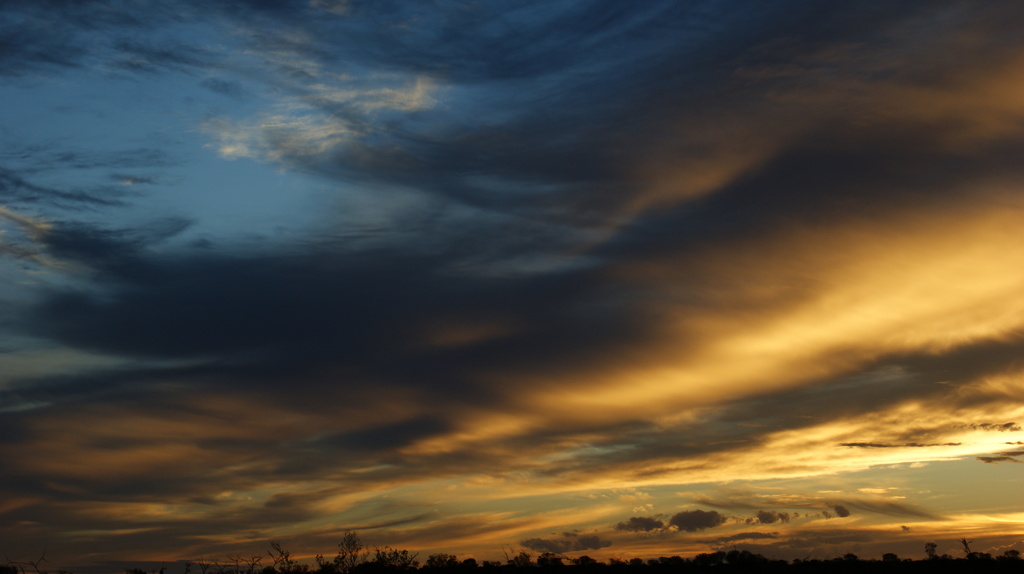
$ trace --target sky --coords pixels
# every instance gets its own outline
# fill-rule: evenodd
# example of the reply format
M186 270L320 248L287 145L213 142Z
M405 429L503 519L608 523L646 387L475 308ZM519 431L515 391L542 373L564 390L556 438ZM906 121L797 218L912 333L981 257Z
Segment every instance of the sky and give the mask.
M682 555L739 548L781 559L841 556L923 558L925 542L958 556L962 536L992 555L1024 547L1024 40L1024 4L959 0L839 3L828 0L643 2L595 1L6 0L0 7L0 472L0 549L10 559L70 570L264 552L274 540L304 559L331 553L345 531L356 531L365 543L493 561L519 549L604 559Z

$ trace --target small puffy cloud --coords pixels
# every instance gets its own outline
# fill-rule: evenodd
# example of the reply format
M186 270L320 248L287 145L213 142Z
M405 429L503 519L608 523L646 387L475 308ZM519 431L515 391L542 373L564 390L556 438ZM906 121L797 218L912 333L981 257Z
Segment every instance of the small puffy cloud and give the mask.
M778 522L788 522L790 519L790 514L786 512L782 512L762 510L757 512L755 516L752 520L762 524L770 524Z
M842 505L837 505L832 507L836 514L840 517L849 517L850 513L849 509Z
M715 511L694 510L692 511L682 511L672 516L668 525L677 527L680 531L693 532L716 527L726 523L727 517Z
M620 531L639 532L649 532L653 530L658 530L664 528L664 521L649 517L630 517L627 521L621 522L615 525L615 529Z

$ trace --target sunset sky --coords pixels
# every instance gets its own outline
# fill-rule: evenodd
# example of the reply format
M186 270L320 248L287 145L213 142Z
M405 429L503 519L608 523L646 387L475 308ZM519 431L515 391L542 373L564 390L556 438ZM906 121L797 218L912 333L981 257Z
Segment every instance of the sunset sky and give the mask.
M737 548L785 559L844 555L923 557L926 541L959 556L961 536L982 552L1024 551L1024 18L1024 3L968 1L686 1L4 0L0 13L0 554L72 570L263 552L275 540L303 558L332 553L343 531L355 530L366 543L494 561L511 549L608 558L670 556Z

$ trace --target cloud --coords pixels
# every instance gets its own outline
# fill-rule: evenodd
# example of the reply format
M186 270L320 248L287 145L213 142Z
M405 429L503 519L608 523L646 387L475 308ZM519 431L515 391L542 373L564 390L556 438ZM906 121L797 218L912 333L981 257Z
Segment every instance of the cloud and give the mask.
M833 511L839 518L851 515L851 508L886 515L936 519L938 517L923 508L907 502L902 499L883 496L865 496L834 498L828 498L819 495L793 494L772 496L739 491L729 493L722 497L694 496L693 500L701 504L724 509L756 509L758 504L770 504L777 507L812 510L826 508L826 517L830 517ZM756 520L761 524L760 517L770 520L774 517L777 522L783 522L781 513L777 511L760 511L747 523L752 523Z
M521 540L520 545L535 551L560 554L568 552L590 550L596 550L612 546L612 541L602 540L596 535L580 535L576 533L563 533L561 538L548 539L536 538Z
M240 100L247 97L246 91L242 84L236 81L232 81L215 78L208 78L200 82L203 87L220 94Z
M626 521L617 523L614 528L619 531L640 532L648 532L662 529L665 525L662 520L649 517L631 517Z
M893 444L862 442L856 442L852 443L840 443L839 446L865 448L915 448L930 447L953 446L958 446L962 443L943 443L925 444L915 443Z
M73 25L69 21L48 19L38 5L30 2L15 2L10 5L14 10L10 13L12 17L4 19L0 32L4 47L3 55L0 59L0 73L10 76L16 76L28 73L38 67L70 67L76 65L82 56L82 52L78 48L78 27Z
M0 200L6 207L22 211L28 210L55 222L63 219L72 224L83 218L83 213L96 213L109 209L126 208L143 195L141 188L130 189L133 184L150 184L163 183L162 173L179 165L172 146L158 147L117 146L97 145L90 149L83 149L71 142L53 143L31 132L26 133L13 128L0 136L0 154L4 159L0 168ZM95 217L89 223L95 225Z
M151 72L162 69L182 71L210 65L209 55L200 48L176 41L168 31L180 32L183 28L182 7L163 3L147 3L131 2L118 6L104 0L88 0L76 3L62 3L60 17L55 17L52 7L26 1L18 0L4 4L6 19L0 27L0 38L6 48L0 61L0 74L17 77L35 72L50 73L74 68L107 64L132 72ZM141 41L130 37L146 37L147 41Z
M114 47L118 55L114 65L133 72L155 72L167 69L178 71L188 71L194 68L200 69L209 67L213 65L210 53L203 49L182 44L170 45L156 45L150 42L145 42L126 40L119 40Z
M989 431L1008 432L1017 432L1021 431L1021 426L1014 422L1009 422L1005 423L980 423L968 425L973 429Z
M356 430L318 439L317 443L333 448L337 448L340 453L348 450L383 450L405 446L423 438L445 433L449 430L448 422L427 416L384 425L378 427L360 428Z
M0 216L17 225L22 229L25 234L33 238L37 238L46 234L53 227L48 222L36 219L9 209L0 205Z
M217 141L215 147L225 159L252 158L280 164L289 168L317 171L337 169L326 164L337 164L349 159L357 163L372 161L369 156L376 145L370 142L390 137L392 126L404 116L435 107L436 82L428 76L420 75L409 77L397 73L388 78L381 74L359 77L322 72L317 64L307 63L309 82L281 86L282 95L274 101L272 113L264 113L254 118L241 121L219 117L207 119L200 127ZM216 79L208 79L202 84L221 93L238 97L244 94L238 84ZM388 146L391 154L407 155L395 146ZM273 52L257 52L271 59L281 57Z
M933 519L938 518L935 514L917 506L896 500L855 498L843 499L843 504L831 506L839 517L849 516L851 508L892 516L901 516Z
M57 206L72 205L89 205L114 206L124 204L117 194L101 188L97 190L68 190L60 188L36 184L31 182L12 170L0 168L0 193L6 202L14 204L22 204L44 202Z
M790 519L790 514L786 512L769 511L762 510L758 511L753 520L761 524L770 524L778 522L788 522Z
M669 520L668 524L686 532L694 532L715 527L720 526L727 521L727 517L715 511L698 510L682 511L672 516Z
M1024 462L1011 456L999 455L1001 456L980 456L976 457L976 459L989 464L995 464L1001 462L1007 462L1020 463Z
M735 534L706 540L704 542L710 545L718 545L730 542L734 542L744 540L752 540L775 539L779 538L779 532L741 532Z

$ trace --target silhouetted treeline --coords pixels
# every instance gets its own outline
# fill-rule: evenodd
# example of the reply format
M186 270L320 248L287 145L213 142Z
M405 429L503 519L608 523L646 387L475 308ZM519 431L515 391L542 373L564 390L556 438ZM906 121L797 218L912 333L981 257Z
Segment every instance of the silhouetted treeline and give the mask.
M421 564L416 553L388 546L365 548L354 532L346 532L332 557L317 554L313 564L299 562L280 543L272 542L266 554L229 556L225 559L202 559L184 560L184 572L170 572L165 568L152 572L131 568L123 574L393 574L416 571L422 574L522 574L559 571L563 574L657 574L715 572L760 573L789 572L801 574L859 572L907 572L1024 573L1024 561L1017 550L1008 550L999 556L972 551L964 539L964 556L936 555L936 543L927 543L924 548L927 558L919 560L905 559L891 553L884 554L881 560L866 560L850 554L830 559L798 559L791 561L773 559L745 550L720 551L699 554L691 558L675 556L644 560L640 558L599 561L584 555L575 557L546 552L535 556L523 550L513 554L507 552L503 561L479 561L473 558L462 559L452 554L432 554ZM9 561L0 567L0 574L49 574L39 568L41 560L21 562ZM58 571L53 574L72 574L65 571Z

